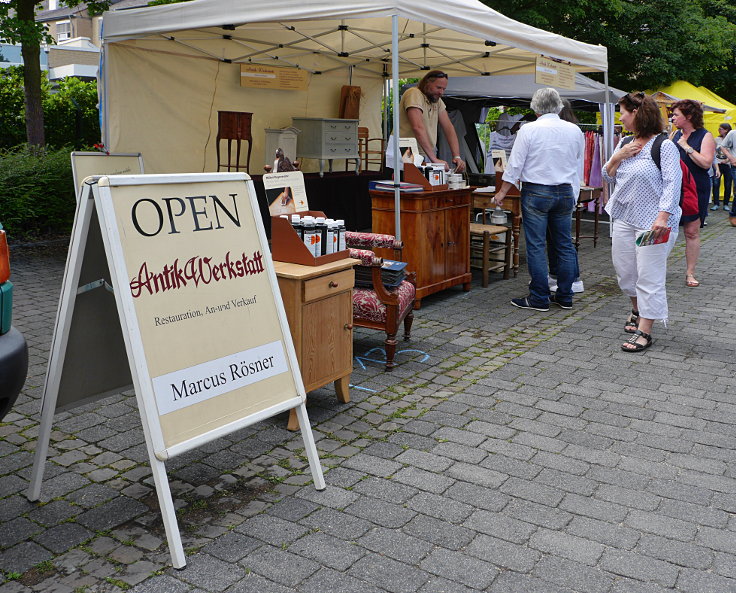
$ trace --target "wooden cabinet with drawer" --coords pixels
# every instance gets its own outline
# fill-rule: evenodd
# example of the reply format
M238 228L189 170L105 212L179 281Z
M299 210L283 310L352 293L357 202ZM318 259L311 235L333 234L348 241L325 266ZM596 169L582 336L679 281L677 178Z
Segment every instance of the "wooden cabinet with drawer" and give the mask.
M323 176L323 166L324 160L328 160L330 173L332 169L332 159L356 159L356 174L359 167L358 128L359 120L349 119L301 118L292 118L292 125L300 130L297 140L297 153L299 157L319 159L320 169L320 175Z
M347 258L319 266L309 266L275 261L274 265L306 393L333 382L340 402L349 403L349 383L353 362L352 290L354 283L353 266L359 261ZM290 414L288 428L295 431L299 426L294 409Z
M401 236L404 246L401 259L408 262L407 270L416 272L416 295L415 308L419 308L422 298L449 287L461 284L466 291L470 290L471 279L470 266L470 241L469 224L471 200L470 189L460 190L445 190L404 193L400 196ZM395 234L395 200L393 192L371 191L372 209L372 231L376 233ZM392 257L388 250L377 249L377 254L386 257Z

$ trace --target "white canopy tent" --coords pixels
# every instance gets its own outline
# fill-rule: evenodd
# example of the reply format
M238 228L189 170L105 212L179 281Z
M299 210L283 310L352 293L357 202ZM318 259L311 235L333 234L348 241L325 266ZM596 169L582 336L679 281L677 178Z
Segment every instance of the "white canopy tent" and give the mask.
M102 84L103 137L108 150L142 152L150 172L214 171L214 132L218 110L238 110L254 112L254 128L290 126L290 117L335 117L340 84L359 84L363 89L360 123L377 132L380 119L380 103L385 81L391 78L394 104L398 104L398 78L422 76L427 69L440 69L452 76L534 73L538 54L571 63L577 71L607 71L607 48L582 43L519 23L474 0L426 0L419 4L408 0L351 0L347 2L284 0L269 4L245 0L196 0L184 3L113 12L104 14ZM240 88L240 63L299 68L310 73L309 91L280 91ZM398 128L398 113L394 112L394 128ZM260 155L256 141L254 154Z

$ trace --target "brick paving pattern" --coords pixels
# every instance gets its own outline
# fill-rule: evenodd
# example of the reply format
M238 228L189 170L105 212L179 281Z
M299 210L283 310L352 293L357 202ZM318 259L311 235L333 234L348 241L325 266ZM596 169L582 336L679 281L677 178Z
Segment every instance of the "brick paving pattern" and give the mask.
M579 257L586 289L570 311L529 312L511 307L508 299L525 295L527 274L503 282L496 275L486 290L476 277L471 293L455 288L427 298L416 315L412 342L400 344L395 372L383 372L380 333L357 330L351 404L339 404L331 388L310 393L308 408L328 487L321 493L313 488L300 434L285 431L286 415L270 419L168 461L167 468L187 558L185 570L172 569L134 395L129 390L56 415L40 504L26 500L40 416L40 403L65 257L65 248L14 248L15 325L27 336L31 369L21 398L0 427L0 593L207 593L466 593L725 593L736 592L736 289L732 274L736 231L718 211L704 228L698 290L684 287L684 243L681 235L671 258L668 282L671 317L667 328L655 324L655 346L639 355L620 352L628 303L618 290L610 261L609 240L583 240Z

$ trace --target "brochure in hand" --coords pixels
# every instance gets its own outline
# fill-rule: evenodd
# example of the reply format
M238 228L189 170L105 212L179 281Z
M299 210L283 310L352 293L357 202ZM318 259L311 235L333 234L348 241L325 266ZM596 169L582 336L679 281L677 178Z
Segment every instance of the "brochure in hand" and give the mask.
M652 230L643 231L636 236L636 246L645 246L666 243L670 236L671 228L667 227L656 239Z

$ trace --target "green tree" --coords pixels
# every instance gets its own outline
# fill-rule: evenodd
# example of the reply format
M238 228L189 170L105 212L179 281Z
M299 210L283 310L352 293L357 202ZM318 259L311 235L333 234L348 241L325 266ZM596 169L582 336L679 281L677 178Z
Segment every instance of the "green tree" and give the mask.
M0 69L0 148L6 148L21 144L25 137L25 127L23 119L24 107L23 82L22 68L17 65Z
M729 0L581 0L483 0L486 5L519 21L587 43L605 45L608 49L610 84L625 90L655 88L682 78L698 85L708 81L715 92L722 92L736 84L736 72L733 67L736 54L736 8Z
M43 41L52 42L47 33L44 24L35 22L35 14L41 0L3 0L0 4L0 36L8 42L20 44L24 64L23 69L26 136L28 144L32 146L41 146L45 145L44 124L44 117L41 96L41 88L42 80L40 64L40 48ZM90 15L101 14L109 5L109 0L89 0L86 4ZM80 4L82 0L61 0L66 6L73 7Z
M58 148L65 147L77 149L89 148L100 139L99 117L97 106L97 82L85 82L73 77L62 80L53 90L47 78L46 73L42 71L41 78L40 98L44 114L45 137L48 145ZM13 66L0 70L0 149L13 148L23 143L25 138L23 74L21 66Z
M55 147L60 147L73 144L75 148L87 148L100 141L99 113L97 106L98 99L96 82L85 82L73 77L60 81L55 93L50 93L43 98L43 107L47 124L45 130L47 143Z

